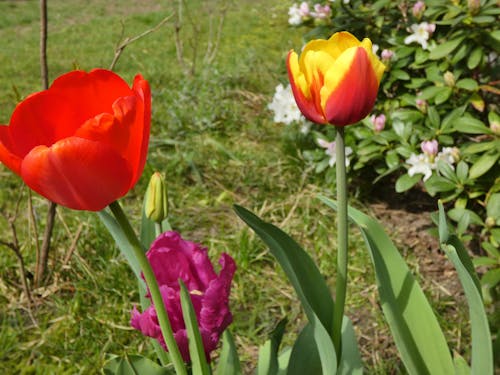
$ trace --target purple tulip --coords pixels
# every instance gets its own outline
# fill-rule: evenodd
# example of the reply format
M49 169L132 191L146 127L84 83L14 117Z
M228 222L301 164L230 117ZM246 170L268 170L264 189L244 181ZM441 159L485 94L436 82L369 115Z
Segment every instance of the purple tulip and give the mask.
M154 241L146 254L156 277L170 321L176 342L185 361L190 362L187 333L182 314L180 299L180 288L178 280L181 279L190 293L191 299L196 315L207 359L210 362L210 354L217 346L222 333L232 321L232 315L228 306L231 283L236 267L234 260L227 254L223 253L219 261L221 268L219 275L215 273L214 268L208 257L207 250L196 243L184 240L179 234L173 231L169 231L162 234ZM134 306L130 324L145 335L156 339L166 351L167 350L158 321L155 308L153 304L141 313ZM148 291L146 297L151 298Z

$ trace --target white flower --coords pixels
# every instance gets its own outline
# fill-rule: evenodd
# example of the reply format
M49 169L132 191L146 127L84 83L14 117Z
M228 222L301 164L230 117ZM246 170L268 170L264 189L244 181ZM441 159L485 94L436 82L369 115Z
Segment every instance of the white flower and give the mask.
M404 43L409 44L416 42L421 45L423 49L427 49L428 45L427 41L428 41L435 29L435 24L428 24L427 22L423 22L419 24L412 24L410 28L413 33L405 38Z
M443 161L447 163L451 166L453 167L453 165L459 158L459 150L455 147L443 147L442 151L437 154L436 157L435 162L436 166L439 161Z
M372 44L372 50L373 54L375 54L376 55L379 49L380 48L378 44Z
M288 14L289 16L288 23L295 26L299 25L302 23L302 19L301 10L297 4L293 4L289 9Z
M325 152L328 156L330 156L329 162L330 168L334 166L336 162L336 145L335 141L331 142L329 142L323 139L319 138L317 138L317 142L319 146L326 149ZM347 168L350 164L350 161L348 157L348 156L352 154L353 150L349 147L345 147L345 153L346 157L345 161L345 165Z
M268 104L268 108L274 112L274 122L279 123L283 123L287 125L299 120L303 119L302 115L295 101L292 90L289 83L285 88L281 83L276 87L274 96L272 102Z
M408 175L411 177L416 174L423 174L424 176L423 180L426 181L431 177L434 166L430 159L430 157L426 154L418 154L420 155L411 154L410 158L405 161L412 166L408 169Z
M411 166L408 170L408 174L410 177L416 174L420 173L424 175L423 181L428 180L431 176L434 170L438 170L438 162L441 161L446 163L452 168L454 168L453 165L458 159L459 155L458 156L459 150L455 147L444 147L441 152L434 156L426 153L418 154L420 155L411 154L410 158L405 161Z

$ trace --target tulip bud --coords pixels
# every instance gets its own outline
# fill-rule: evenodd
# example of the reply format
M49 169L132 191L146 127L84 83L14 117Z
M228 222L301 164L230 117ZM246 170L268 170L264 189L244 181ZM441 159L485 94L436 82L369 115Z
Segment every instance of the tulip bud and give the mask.
M166 186L164 180L162 176L159 172L155 172L152 176L149 183L146 193L144 205L144 209L146 217L155 222L159 223L168 217L168 195Z
M443 76L444 81L447 86L450 87L454 87L455 85L455 78L453 73L449 71L446 71Z

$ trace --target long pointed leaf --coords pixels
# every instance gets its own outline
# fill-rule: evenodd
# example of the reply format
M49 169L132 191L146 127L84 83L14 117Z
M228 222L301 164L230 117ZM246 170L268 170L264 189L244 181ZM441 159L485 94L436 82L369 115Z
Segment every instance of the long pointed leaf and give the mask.
M144 283L141 277L141 269L139 263L136 258L134 254L133 250L125 234L121 228L112 215L109 214L106 210L102 210L97 213L100 219L106 227L112 236L120 251L126 259L140 283Z
M199 328L196 316L191 300L189 292L183 282L179 278L181 304L183 317L187 331L189 352L192 365L192 375L210 375L211 373L210 368L207 362L202 339Z
M421 375L448 375L454 373L454 367L447 343L441 329L429 303L423 292L396 248L379 223L356 209L349 207L348 215L359 227L371 256L375 271L382 308L405 366L410 374ZM321 201L334 209L336 208L335 202L325 197L320 197Z
M454 246L445 244L441 244L443 249L456 268L457 272L468 302L471 327L472 344L471 357L471 375L493 375L494 371L493 364L493 353L491 337L488 321L484 308L483 300L477 287L469 272L462 262Z
M222 348L217 367L214 375L241 375L241 367L238 355L234 341L232 336L230 332L226 329L223 334L222 343Z
M285 319L281 320L272 332L269 339L259 348L259 353L257 369L257 375L275 375L278 371L279 367L278 360L278 352L279 346L283 337L284 332L287 321L285 317Z
M343 317L342 334L342 354L338 372L339 375L363 375L363 366L352 322L345 316Z
M330 336L332 330L333 300L324 279L311 258L296 242L283 231L271 224L265 222L249 211L239 206L235 206L235 211L245 223L251 227L255 232L268 246L271 252L278 261L292 284L300 300L311 326L320 357L323 374L332 375L336 373L337 363L334 346Z

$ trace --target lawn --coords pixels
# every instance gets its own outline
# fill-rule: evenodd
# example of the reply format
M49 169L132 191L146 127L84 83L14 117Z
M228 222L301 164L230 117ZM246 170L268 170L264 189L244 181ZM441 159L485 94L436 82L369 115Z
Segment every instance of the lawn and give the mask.
M126 47L114 70L130 83L138 71L150 82L153 96L152 134L147 164L140 182L121 202L137 228L140 218L143 192L152 173L157 170L165 175L168 184L171 224L184 237L206 245L214 263L223 251L236 259L237 267L230 300L235 322L230 326L246 369L252 370L259 346L280 320L287 316L289 323L285 343L291 343L305 319L292 289L265 246L235 215L231 206L236 203L252 210L289 233L311 253L331 287L335 279L335 214L316 199L318 193L332 196L332 187L325 186L296 150L296 132L274 123L267 108L277 83L286 81L285 55L290 48L300 49L302 31L286 27L288 2L276 0L213 1L190 0L179 32L184 49L184 63L178 61L173 18L157 30ZM109 354L139 353L154 356L150 342L129 326L130 310L139 300L134 276L96 215L58 207L46 285L33 291L34 302L30 304L22 291L16 255L9 248L0 245L0 372L6 374L97 373ZM152 28L173 12L168 6L152 0L133 1L127 0L74 2L51 0L49 6L48 64L50 80L75 68L90 70L97 67L108 68L112 61L117 43ZM38 1L0 1L0 122L6 125L18 100L40 89ZM373 275L359 234L353 228L350 243L351 261L347 312L356 323L368 374L399 373L403 371L379 309ZM47 202L35 193L32 200L38 229L35 233L28 206L28 191L19 178L0 164L0 239L4 242L13 242L12 222L16 228L29 279L34 268L36 239L42 238ZM448 314L443 321L450 341L459 344L467 336L466 317L458 313L453 300L454 289L448 294L439 294L440 285L426 284L428 295L442 297L434 308ZM227 6L220 41L212 61L204 60L210 39L208 9L216 26L222 5ZM404 253L418 273L419 260L406 241L399 241ZM352 203L368 211L373 210L362 191ZM394 231L396 239L405 235Z

